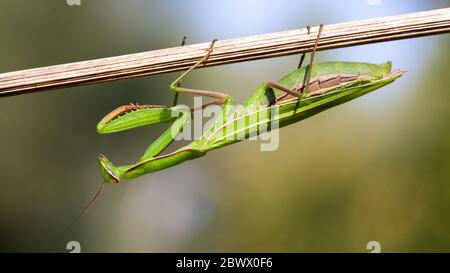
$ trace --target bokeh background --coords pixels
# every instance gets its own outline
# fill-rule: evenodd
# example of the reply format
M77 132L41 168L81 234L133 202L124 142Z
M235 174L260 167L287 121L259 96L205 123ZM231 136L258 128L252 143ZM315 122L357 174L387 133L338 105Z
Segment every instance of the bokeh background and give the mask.
M102 182L97 163L98 153L105 153L114 163L134 162L165 126L152 126L109 135L98 135L95 130L96 123L113 108L131 102L158 104L171 104L173 94L167 90L176 73L4 98L0 99L0 252L66 252L67 241L79 240L83 252L166 252L185 251L342 252L366 252L367 241L380 241L382 252L450 251L450 67L449 34L332 50L318 53L318 60L382 62L392 60L395 67L407 69L408 73L393 84L368 95L281 130L280 148L273 152L261 152L256 141L242 142L214 152L205 157L119 185L109 185L96 205L75 223L71 223ZM215 37L222 39L300 28L306 25L329 24L448 7L449 1L382 1L367 0L337 1L207 1L81 0L81 6L68 6L65 0L39 1L17 0L0 0L0 72L5 72L177 46L184 34L190 43L208 42ZM197 70L184 82L185 86L226 91L242 102L263 80L279 78L296 67L298 55ZM192 98L183 96L182 102L191 104Z

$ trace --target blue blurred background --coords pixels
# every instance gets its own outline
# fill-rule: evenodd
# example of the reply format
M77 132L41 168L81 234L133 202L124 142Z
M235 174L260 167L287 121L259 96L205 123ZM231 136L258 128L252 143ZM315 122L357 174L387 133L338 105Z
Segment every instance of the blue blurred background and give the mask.
M158 173L147 175L128 183L109 185L95 206L75 224L69 225L101 184L97 155L104 152L112 161L122 164L135 161L154 138L164 130L166 126L154 126L108 135L98 135L95 130L96 123L115 107L132 102L155 104L171 104L173 94L167 90L176 73L66 89L0 99L0 189L0 251L65 252L67 241L78 240L84 252L235 251L306 251L366 252L367 241L378 240L383 251L450 251L450 92L449 34L331 50L317 53L318 61L361 61L379 63L392 60L395 68L405 68L409 72L393 84L361 98L281 130L279 149L274 152L260 152L258 142L247 141L213 152L207 156ZM447 7L448 1L355 0L350 1L207 1L81 0L81 6L70 6L63 0L44 1L2 0L0 4L0 73L4 72L178 46L184 34L188 36L188 43L208 42L215 37L223 39L301 28L307 25L330 24ZM298 56L285 57L228 65L195 71L183 84L187 86L227 92L242 102L256 86L268 79L276 79L294 69L298 62ZM183 96L182 103L192 104L192 98Z

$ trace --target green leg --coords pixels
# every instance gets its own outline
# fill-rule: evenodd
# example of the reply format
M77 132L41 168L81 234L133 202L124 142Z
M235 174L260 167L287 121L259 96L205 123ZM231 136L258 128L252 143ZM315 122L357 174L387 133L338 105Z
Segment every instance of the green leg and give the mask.
M116 168L116 173L119 179L131 179L145 174L154 172L177 165L185 161L203 156L206 153L201 150L193 148L189 146L180 149L172 153L163 155L159 155L166 147L172 143L175 138L183 129L184 124L191 119L190 111L187 111L182 114L180 118L175 121L171 127L167 130L154 142L149 146L145 153L138 162L132 165Z
M156 159L159 154L163 151L172 143L174 139L183 129L184 124L190 120L191 116L189 109L182 112L181 116L175 120L173 124L159 137L148 147L144 154L139 160L138 162L132 165L116 166L108 160L105 156L101 155L99 157L101 171L105 181L112 183L118 183L125 175L128 169L132 168L140 164L149 160Z
M277 89L295 97L299 97L300 94L295 92L292 90L286 87L275 81L271 80L270 80L266 82L266 85L272 88Z
M310 63L308 66L306 70L305 76L305 80L303 84L304 88L303 92L299 93L297 93L275 81L271 80L267 81L266 84L269 87L277 89L295 97L301 98L305 96L308 93L311 74L312 67L314 60L314 58L318 43L323 27L322 23L319 28L319 31L312 52L310 56ZM303 62L305 55L306 54L302 54L298 67L299 68L300 68ZM308 35L310 32L310 26L307 26Z
M166 149L173 141L178 134L182 131L184 126L191 118L191 112L184 110L179 118L175 120L173 124L147 148L144 154L139 161L142 161L156 156Z
M214 39L211 43L209 48L207 54L190 68L177 78L170 86L171 90L177 93L186 93L192 95L204 96L214 98L213 104L223 104L228 97L229 99L229 95L219 92L194 89L180 87L180 83L184 77L185 77L193 70L202 64L206 62L212 52L213 46L217 39ZM212 103L204 104L203 107L210 104Z

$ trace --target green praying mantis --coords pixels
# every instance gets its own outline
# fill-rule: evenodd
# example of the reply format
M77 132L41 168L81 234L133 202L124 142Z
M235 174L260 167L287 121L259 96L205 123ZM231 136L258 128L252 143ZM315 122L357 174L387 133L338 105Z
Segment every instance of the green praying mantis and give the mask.
M299 68L286 75L278 81L266 81L253 91L253 92L240 109L232 108L235 104L232 97L224 93L186 88L180 86L180 82L194 69L205 63L213 50L215 40L212 41L204 57L183 73L170 85L170 89L176 93L174 106L170 107L149 105L127 105L119 107L104 117L97 125L97 130L101 135L153 124L172 122L171 126L149 146L139 160L133 164L121 166L116 166L103 155L99 156L100 169L105 182L118 183L122 180L129 180L150 173L156 172L205 155L211 151L237 142L260 133L260 127L266 125L271 130L270 124L277 122L280 128L302 120L328 109L354 99L391 83L403 74L402 70L392 70L390 61L383 64L373 64L358 62L333 62L313 63L314 56L323 26L321 25L312 51L310 55L310 64L304 67L300 67L305 54L301 57ZM165 149L173 142L176 136L182 132L184 127L192 118L192 112L197 109L190 109L176 103L179 93L210 97L213 101L202 106L217 105L221 107L222 113L216 117L200 138L196 139L189 144L171 153L162 154ZM237 138L238 134L244 138Z

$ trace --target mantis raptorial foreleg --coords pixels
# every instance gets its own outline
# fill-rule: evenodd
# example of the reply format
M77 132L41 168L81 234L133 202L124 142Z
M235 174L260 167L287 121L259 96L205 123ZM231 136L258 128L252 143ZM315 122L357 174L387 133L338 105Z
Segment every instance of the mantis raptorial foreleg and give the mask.
M100 161L103 166L102 170L106 172L105 174L109 182L118 182L120 176L134 175L135 172L146 168L147 164L152 169L160 167L158 161L162 159L166 160L171 157L180 157L177 152L167 155L159 156L173 141L179 133L181 133L185 124L191 119L191 113L192 109L187 108L180 105L180 106L152 108L145 109L142 115L147 115L147 120L141 124L132 127L134 127L174 120L173 124L159 137L152 143L151 143L142 156L135 164L123 166L115 166L102 155L100 157ZM189 69L183 73L170 85L170 89L178 94L183 93L194 95L205 96L216 99L215 100L202 106L213 104L230 104L232 101L231 97L226 94L219 92L193 89L181 87L180 84L183 78L187 76L193 69L206 62L210 55L216 39L211 42L211 43L205 56L196 63ZM98 128L99 132L107 132L103 127ZM178 152L184 154L189 153L189 151L186 150ZM200 154L194 151L190 152L194 154ZM108 122L106 119L101 125ZM177 117L175 114L182 114ZM184 38L182 44L186 41ZM175 101L178 99L175 96ZM115 116L119 115L117 112ZM120 127L119 130L124 129Z
M181 113L180 117L176 119L170 127L160 136L152 143L149 145L144 154L139 160L140 161L146 160L150 158L154 157L158 155L168 147L179 133L182 132L184 125L191 119L190 112L185 109L180 109L179 112L176 106L171 108L173 111Z
M184 126L191 118L191 111L188 107L180 106L175 106L171 107L146 108L141 118L146 118L147 121L138 126L161 123L169 121L173 121L172 125L160 136L150 144L144 153L136 163L132 165L119 166L115 166L102 155L98 156L102 165L102 171L107 182L118 183L122 171L144 161L156 158L162 152L174 141L178 134L182 132ZM134 113L137 111L133 111L129 113ZM104 130L103 128L98 130ZM112 131L114 132L115 127Z
M143 156L139 159L138 163L152 158L156 156L166 149L173 141L177 134L181 132L183 128L184 124L190 120L190 111L181 111L180 117L176 119L170 127L147 148ZM116 170L114 165L102 155L100 155L99 159L103 167L102 169L103 175L105 178L104 182L94 196L89 202L82 210L79 217L84 214L86 210L90 208L103 191L105 182L115 183L119 183L119 175ZM177 111L176 106L171 108L167 108L173 111ZM128 166L117 167L118 169L125 168Z

